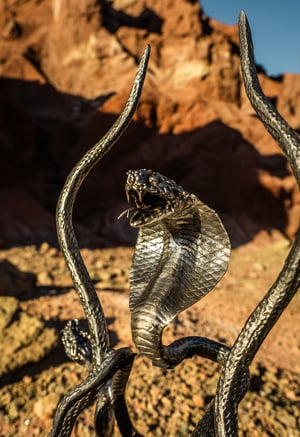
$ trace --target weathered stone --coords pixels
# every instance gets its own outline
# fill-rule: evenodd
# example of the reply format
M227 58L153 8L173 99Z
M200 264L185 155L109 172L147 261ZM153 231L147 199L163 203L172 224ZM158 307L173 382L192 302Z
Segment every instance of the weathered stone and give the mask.
M0 333L1 340L0 345L0 353L1 357L0 364L0 378L20 368L29 363L37 362L43 358L53 350L57 344L57 336L55 330L51 328L46 328L43 322L37 318L29 315L25 312L20 310L17 299L10 297L0 297L0 312L1 316Z
M1 298L0 299L0 329L3 333L3 331L9 324L13 318L19 308L19 304L17 299L13 297L3 297Z
M154 434L158 436L191 435L193 428L203 415L205 409L214 396L221 368L217 364L199 357L185 360L176 368L166 371L153 366L149 360L139 356L135 360L126 394L126 398L130 414L139 432L146 436ZM299 333L297 318L300 311L300 296L296 295L264 343L251 367L251 380L249 390L239 407L239 431L246 436L290 435L299 437ZM242 325L270 286L281 268L289 250L289 241L281 241L268 245L250 244L233 250L229 271L218 288L189 310L182 313L164 332L163 344L169 344L182 336L199 335L217 340L230 346L236 338ZM86 369L67 360L62 348L37 366L29 366L8 376L11 383L0 387L0 428L3 435L26 437L46 433L51 427L54 410L62 396L86 378ZM47 270L53 277L53 293L39 295L22 301L20 305L28 314L49 319L49 324L57 323L60 329L70 319L79 318L83 323L84 315L80 301L74 290L62 289L62 255L50 247L45 251L33 246L1 250L0 256L8 259L18 267L36 273ZM100 290L99 295L108 321L111 344L115 349L126 346L132 346L128 300L128 290L121 292ZM91 250L86 248L81 252L93 279L98 281L103 271L123 278L121 268L128 272L132 252L131 248L117 248ZM91 436L94 431L93 424L94 410L86 409L80 416L74 432L81 436ZM10 302L0 312L0 319L6 327L10 320L18 320L18 301L10 297Z
M205 16L198 1L182 0L158 2L154 0L101 2L76 0L72 8L67 0L29 1L0 6L0 87L0 140L5 152L0 163L0 204L5 205L0 214L0 240L1 244L56 242L54 213L59 192L68 173L76 161L107 131L123 108L136 70L137 61L147 43L151 44L151 60L141 100L133 123L99 168L92 172L80 191L73 218L82 225L77 230L83 244L95 245L132 244L136 238L125 221L115 220L126 206L123 187L126 171L133 167L151 167L172 177L206 201L222 215L234 244L244 243L260 235L274 235L278 231L292 239L298 224L300 206L298 189L280 150L253 113L244 93L240 75L237 26L227 26ZM299 75L286 74L278 78L267 77L261 69L260 78L264 89L295 129L300 129ZM15 22L22 30L15 39Z

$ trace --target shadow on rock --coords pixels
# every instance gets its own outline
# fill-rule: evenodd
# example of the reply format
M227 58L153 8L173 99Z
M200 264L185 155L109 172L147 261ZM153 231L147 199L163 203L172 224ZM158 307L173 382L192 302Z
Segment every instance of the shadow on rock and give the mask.
M42 371L51 367L57 366L69 360L64 350L60 337L66 322L57 320L43 320L28 314L20 308L18 300L13 297L2 296L0 299L0 313L1 317L0 328L1 341L0 348L0 352L2 357L0 365L0 388L6 385L20 380L26 375L33 377ZM117 333L113 330L109 330L109 335L112 348L118 344L119 340ZM86 318L78 320L80 328L87 332L88 330ZM108 317L107 322L108 326L114 322L114 318Z
M82 186L75 206L74 220L80 246L97 247L134 244L136 236L126 220L117 220L118 215L126 208L124 189L126 173L129 169L148 168L161 172L174 179L214 209L221 215L234 246L249 242L262 230L269 232L276 229L285 235L288 222L287 207L293 202L291 188L284 180L290 174L285 158L279 154L263 156L236 131L217 120L201 128L180 134L161 134L154 128L146 127L142 122L133 122L112 150L92 172ZM48 84L0 78L0 144L3 158L0 165L0 200L3 207L0 213L0 241L5 246L29 244L40 244L43 240L57 245L55 226L55 207L61 189L68 173L76 162L112 125L118 115L99 112L99 107L110 95L90 100L77 96L61 93Z
M17 299L10 297L1 297L0 302L1 324L0 323L1 338L0 353L1 353L0 378L0 385L8 383L6 377L30 363L37 363L52 352L57 347L57 339L55 329L46 327L43 321L35 317L29 315L20 309Z
M160 17L150 8L145 7L139 16L135 16L125 13L121 10L114 9L112 2L104 0L98 0L102 10L103 24L104 26L109 32L114 33L120 28L118 27L124 26L139 29L143 29L155 33L161 33L162 25L164 20Z

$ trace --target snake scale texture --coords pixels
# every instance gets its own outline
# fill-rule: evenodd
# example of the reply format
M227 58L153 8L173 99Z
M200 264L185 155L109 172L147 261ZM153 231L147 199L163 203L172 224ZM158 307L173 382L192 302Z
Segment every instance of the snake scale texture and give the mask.
M129 171L125 188L128 200L136 205L130 217L130 225L139 228L130 274L130 297L131 327L134 342L139 352L152 360L153 364L169 368L175 366L184 359L187 353L191 354L191 348L195 350L195 338L187 338L167 347L163 346L161 340L163 328L173 320L176 315L196 302L214 288L227 269L230 256L230 243L226 232L217 214L194 195L187 192L172 180L152 170L141 169L136 171ZM203 353L213 359L217 354L212 343L211 351L206 341L203 345ZM200 338L198 340L198 353L202 355Z
M57 204L56 217L58 240L68 268L71 274L74 286L80 298L88 323L89 333L79 331L77 321L72 321L68 323L63 333L63 341L67 355L75 361L86 366L89 372L87 379L64 396L57 408L49 437L66 437L70 436L75 420L82 410L95 401L97 402L95 422L96 431L99 436L107 437L113 428L114 414L113 410L116 403L121 406L122 417L129 417L125 402L122 398L128 376L128 366L132 365L134 354L126 348L115 351L110 348L106 320L92 281L80 253L72 222L73 207L79 188L86 177L92 169L114 144L128 127L137 106L138 100L141 93L150 54L150 47L147 46L141 59L131 91L124 109L107 134L87 152L71 171L64 185ZM125 427L123 434L134 434L134 429L129 420L123 420L119 428ZM121 371L123 378L118 377Z
M217 214L194 195L189 193L171 179L151 170L129 170L125 188L128 201L134 205L120 215L128 216L131 226L138 228L138 236L130 273L130 297L131 327L133 340L139 353L149 358L153 364L165 368L175 367L184 359L197 355L208 358L221 364L223 368L216 395L193 432L193 436L210 437L237 437L237 408L246 391L249 378L248 368L262 342L299 287L300 275L300 235L299 231L287 261L277 280L249 318L232 348L209 339L197 336L181 338L166 346L162 342L163 330L179 313L192 305L211 291L226 272L230 255L230 243L226 232ZM88 173L117 140L129 124L141 93L149 56L148 46L141 60L131 93L123 112L108 133L88 151L71 172L62 191L57 208L57 228L60 245L88 320L89 333L81 332L76 321L69 321L63 333L63 341L67 355L75 361L86 366L89 372L87 379L64 396L57 409L49 437L69 437L78 414L85 408L96 401L95 427L98 437L110 437L113 433L115 418L123 437L140 436L131 422L124 397L126 385L135 356L128 348L112 350L109 344L107 327L101 305L81 256L72 225L72 210L79 187ZM286 154L299 184L300 152L299 138L282 118L264 95L257 80L250 31L245 14L241 12L239 22L241 58L243 78L248 96L259 117Z
M240 392L240 382L243 378L257 351L272 328L299 288L300 284L300 226L297 231L295 240L282 270L274 283L265 296L252 313L240 333L232 348L222 372L217 389L214 414L215 420L215 435L220 436L231 436L236 437L238 433L237 418L237 408L241 399ZM260 86L255 65L253 46L250 27L245 12L241 11L239 19L239 30L241 65L243 80L247 96L255 111L267 130L285 153L299 187L300 187L300 140L297 134L282 117L270 101L264 94Z

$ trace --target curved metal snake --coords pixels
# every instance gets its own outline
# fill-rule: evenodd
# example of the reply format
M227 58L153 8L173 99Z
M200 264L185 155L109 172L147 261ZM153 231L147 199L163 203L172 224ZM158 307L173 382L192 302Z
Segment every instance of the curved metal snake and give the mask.
M72 212L77 193L84 179L101 158L105 155L126 129L130 122L135 111L145 78L151 48L147 46L141 59L131 91L124 109L114 124L104 137L90 149L73 169L69 175L60 195L56 212L57 230L59 243L72 277L75 288L79 296L87 318L89 330L89 334L79 331L77 321L71 321L64 330L63 339L67 355L72 359L87 366L89 373L87 379L64 397L57 407L49 437L61 437L69 436L79 413L91 403L97 400L95 423L98 436L107 436L111 434L113 426L113 408L117 419L121 416L120 428L125 427L123 434L131 435L135 432L130 421L123 396L130 368L135 355L127 348L115 351L110 348L106 320L92 281L82 259L72 224Z
M128 200L136 205L125 212L130 218L130 225L140 228L130 275L130 300L131 322L133 339L139 352L150 358L155 365L167 368L174 367L184 359L197 354L219 362L224 368L219 383L215 401L209 407L194 431L193 436L237 436L237 407L247 388L248 376L248 367L261 343L299 286L300 244L300 231L286 264L277 281L249 319L231 350L226 346L202 337L188 337L178 340L167 346L162 345L162 333L165 326L179 313L207 294L221 278L226 270L230 254L230 244L226 233L216 213L170 179L150 170L129 171L125 189ZM101 436L113 435L113 412L123 436L139 435L131 423L124 398L124 392L134 357L128 348L116 351L110 350L106 324L101 306L81 257L72 226L72 208L79 186L90 170L110 148L127 126L137 103L145 74L149 52L148 47L143 56L129 100L122 114L108 134L88 152L72 171L64 187L57 207L57 227L60 244L85 311L89 325L89 335L80 331L76 321L69 322L64 332L63 340L68 356L90 368L88 378L64 397L57 410L50 436L69 436L79 412L97 398L95 421L97 434ZM264 96L257 81L251 43L251 37L246 18L242 11L239 22L243 76L249 98L267 128L286 153L299 183L299 139Z
M240 381L244 376L257 351L265 338L293 297L299 288L300 284L300 226L296 234L295 241L286 260L282 270L271 288L250 316L240 333L231 350L220 378L217 390L214 415L215 419L215 435L220 436L237 436L237 407L241 399L239 391ZM300 189L300 138L282 117L264 94L258 81L255 65L251 31L245 14L242 10L239 19L239 30L241 63L243 79L247 95L255 111L268 131L283 150L289 162Z
M226 232L217 214L194 195L187 192L173 181L156 172L144 169L135 171L129 171L125 188L129 203L134 201L135 207L129 210L131 226L139 228L138 236L130 274L130 295L131 327L134 342L140 353L150 358L155 365L170 368L175 366L188 356L198 354L223 363L228 351L226 347L210 340L197 337L181 339L168 346L162 346L162 331L178 314L196 302L214 288L227 269L230 256L230 243Z

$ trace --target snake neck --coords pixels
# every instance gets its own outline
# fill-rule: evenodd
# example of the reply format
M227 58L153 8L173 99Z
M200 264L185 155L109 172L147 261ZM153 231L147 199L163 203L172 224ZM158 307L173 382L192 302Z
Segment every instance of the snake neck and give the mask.
M230 253L230 246L227 235L216 213L201 202L194 196L194 201L164 219L140 228L130 275L130 283L131 293L130 297L131 325L133 340L139 352L152 360L155 365L166 367L171 367L170 362L171 351L165 348L162 343L162 333L164 328L181 312L196 302L215 286L226 270ZM173 356L172 361L176 360Z
M131 286L133 291L138 291L138 295L132 291L130 301L131 315L131 324L133 340L140 353L151 359L156 365L165 367L164 350L162 343L162 333L165 326L169 324L176 315L171 309L174 304L173 300L180 294L182 289L187 286L186 279L194 267L195 253L191 257L192 252L196 250L196 246L190 247L190 237L196 238L200 229L199 215L194 206L188 205L187 207L169 217L154 224L140 228L138 240L131 273ZM141 266L140 254L141 253L152 271L144 271L144 277L137 279L135 272L135 265ZM186 259L191 258L188 271ZM140 243L143 247L141 252Z

